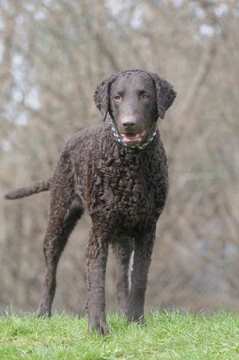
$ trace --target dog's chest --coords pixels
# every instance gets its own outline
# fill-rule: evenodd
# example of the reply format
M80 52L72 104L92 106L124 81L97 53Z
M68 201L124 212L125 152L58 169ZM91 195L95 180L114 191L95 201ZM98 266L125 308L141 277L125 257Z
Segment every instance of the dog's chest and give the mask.
M96 213L114 226L118 226L128 228L133 228L137 226L141 223L145 223L157 217L164 205L167 193L167 183L164 182L167 177L163 172L167 171L166 166L160 166L159 162L152 162L150 158L142 156L135 152L116 157L106 158L103 157L96 162L93 162L93 166L89 173L88 180L91 185L91 192L89 197L87 206L90 214Z

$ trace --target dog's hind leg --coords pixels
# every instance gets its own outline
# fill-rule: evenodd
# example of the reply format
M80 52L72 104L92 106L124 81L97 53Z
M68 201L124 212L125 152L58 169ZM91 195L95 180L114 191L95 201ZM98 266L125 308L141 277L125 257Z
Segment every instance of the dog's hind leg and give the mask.
M41 302L38 309L37 314L39 316L51 316L51 309L56 287L56 278L57 266L61 255L64 249L70 234L74 228L74 227L84 211L82 200L75 194L74 183L74 176L71 176L70 168L66 168L67 164L65 163L60 165L56 171L51 188L51 198L49 214L47 228L43 247L46 265L46 272L43 286ZM66 179L64 174L68 174Z
M84 212L82 204L75 199L71 205L68 211L62 207L60 215L59 212L57 218L54 217L54 206L51 210L49 217L48 225L44 242L44 253L46 265L46 271L44 283L43 285L41 302L37 312L37 316L51 316L51 312L52 304L54 298L56 286L56 275L58 263L61 255L64 249L70 234L74 228L78 220ZM63 209L65 210L65 214L63 213Z

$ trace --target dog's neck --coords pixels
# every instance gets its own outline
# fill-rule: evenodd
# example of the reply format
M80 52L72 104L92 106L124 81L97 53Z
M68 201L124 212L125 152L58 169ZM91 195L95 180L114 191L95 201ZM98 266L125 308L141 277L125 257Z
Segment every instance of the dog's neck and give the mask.
M141 143L143 144L128 145L124 143L122 138L114 122L110 116L109 118L109 122L113 135L118 142L126 147L128 147L139 150L142 150L153 141L156 135L158 130L157 127L154 127L149 133L149 135L145 142Z

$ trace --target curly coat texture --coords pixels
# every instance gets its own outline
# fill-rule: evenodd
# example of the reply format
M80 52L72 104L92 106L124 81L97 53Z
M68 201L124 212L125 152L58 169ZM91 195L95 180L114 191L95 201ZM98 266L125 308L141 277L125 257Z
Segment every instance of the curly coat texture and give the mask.
M116 287L119 306L120 310L125 313L129 321L143 322L145 293L147 282L147 276L154 244L156 223L164 208L168 191L168 173L166 156L155 119L159 116L163 118L167 109L173 102L176 95L171 85L156 74L140 70L128 70L113 75L99 84L95 91L94 100L104 119L111 119L116 127L118 122L125 131L126 137L139 136L131 133L138 127L146 129L143 133L150 127L155 128L155 135L142 150L125 145L116 138L112 128L112 124L108 121L81 131L70 139L63 150L52 178L42 183L42 191L50 189L50 207L48 223L44 243L44 251L46 263L46 274L41 302L38 311L39 316L50 316L56 285L56 277L57 265L68 238L76 223L86 209L91 217L92 225L87 253L88 279L88 298L87 305L89 329L94 329L100 334L106 334L108 330L105 317L105 277L108 248L111 243L116 257L118 275ZM150 120L142 124L130 113L130 124L125 115L116 119L116 108L123 105L123 101L118 105L111 94L112 86L116 92L118 82L132 89L130 96L136 98L138 87L145 83L145 87L152 83L150 90L154 92L152 100L145 100L142 108ZM41 181L26 188L15 191L15 198L29 195L35 192L40 192ZM129 289L128 273L130 257L134 250L134 262L131 278L131 288ZM10 192L6 197L14 199L14 192ZM127 105L127 114L129 114L131 105ZM133 100L128 104L134 104ZM151 105L146 105L151 101Z

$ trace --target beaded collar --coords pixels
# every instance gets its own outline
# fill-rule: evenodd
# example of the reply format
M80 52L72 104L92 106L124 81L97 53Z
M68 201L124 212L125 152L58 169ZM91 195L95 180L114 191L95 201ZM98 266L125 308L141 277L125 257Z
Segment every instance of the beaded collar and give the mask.
M157 128L153 131L152 135L149 136L145 142L141 144L129 145L128 145L124 143L122 138L119 133L112 119L110 117L109 122L113 135L119 143L125 145L123 146L128 147L139 150L143 150L146 146L152 142L155 137L157 133Z

